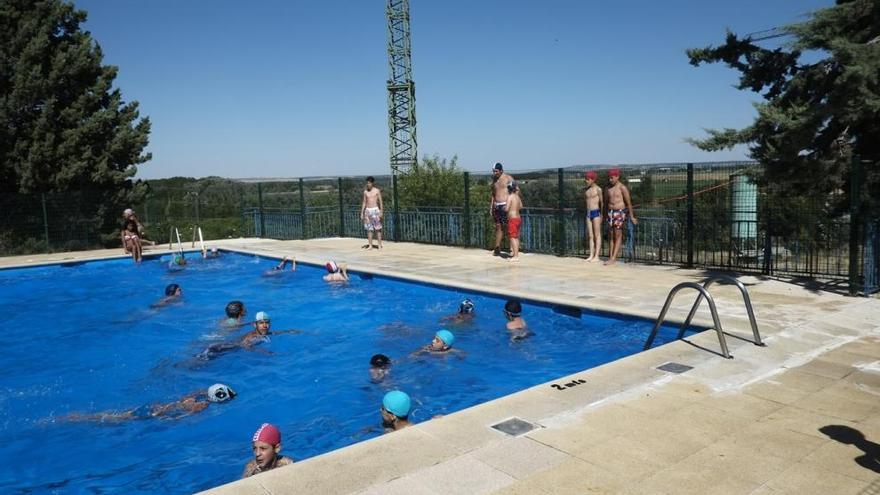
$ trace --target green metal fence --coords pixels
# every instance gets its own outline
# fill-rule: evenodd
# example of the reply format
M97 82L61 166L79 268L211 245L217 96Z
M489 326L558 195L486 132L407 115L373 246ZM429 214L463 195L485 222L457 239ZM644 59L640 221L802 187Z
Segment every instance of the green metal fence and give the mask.
M629 225L624 250L625 260L699 268L811 277L841 281L860 293L878 290L878 220L859 213L856 201L850 209L833 210L826 195L800 196L777 187L758 185L752 178L760 175L760 166L753 162L711 162L621 166L621 180L630 190L639 225ZM260 182L246 182L217 179L151 188L144 201L133 206L147 230L147 239L166 243L176 227L185 242L192 242L198 225L207 239L257 236L278 239L307 239L342 236L364 237L364 229L359 214L364 178L329 177ZM118 223L122 207L108 214L106 191L0 196L0 255L119 246ZM384 198L384 233L385 239L488 249L495 238L489 209L491 174L462 173L446 184L440 197L447 205L417 205L420 191L404 178L375 176ZM522 251L584 257L587 250L584 168L511 171L521 188L524 205L521 241ZM607 170L599 168L599 186L607 187ZM607 230L603 234L602 256L608 255Z

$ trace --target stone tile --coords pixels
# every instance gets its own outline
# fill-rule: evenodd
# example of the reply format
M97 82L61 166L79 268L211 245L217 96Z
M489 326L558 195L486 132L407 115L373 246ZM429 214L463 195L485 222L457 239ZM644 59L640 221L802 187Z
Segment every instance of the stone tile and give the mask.
M453 495L460 494L465 495L489 493L507 486L514 482L515 478L509 476L480 461L471 454L466 454L405 476L413 482L423 487L427 487L430 491L438 495Z
M590 444L585 444L573 452L576 457L604 469L616 477L628 483L634 483L655 474L672 463L672 460L655 458L641 454L634 442L621 442L616 439Z
M375 485L365 490L357 492L357 495L435 495L436 492L431 490L429 487L423 485L422 481L412 477L404 477L392 480L388 482Z
M760 487L760 483L740 478L736 472L724 471L718 469L714 466L689 465L674 465L640 482L638 486L639 493L666 493L680 495L707 495L716 494L723 495L743 493L748 493Z
M737 477L760 484L764 483L783 472L797 461L780 457L770 454L754 451L749 445L737 444L730 437L710 445L682 461L675 466L686 471L689 466L704 466L724 473L736 473Z
M523 479L536 472L545 470L562 463L572 456L527 437L520 437L498 442L474 451L472 455L477 459L517 479Z
M847 348L837 348L825 353L821 357L822 360L847 366L854 367L872 362L877 360L877 355L869 356L860 352L855 352Z
M801 462L794 465L768 482L765 486L791 494L806 495L826 495L833 494L838 495L859 494L867 484L861 481L824 469L813 464Z
M533 484L528 484L521 482L514 482L514 483L494 492L491 492L491 495L551 495L552 492L545 491L542 487L538 487Z
M781 429L774 425L763 423L755 423L738 432L729 436L724 440L750 449L757 455L766 455L799 461L825 443L828 439L821 439L814 436L792 431Z
M829 361L819 358L793 369L800 372L813 374L834 379L839 379L843 378L855 370L851 366Z
M703 402L706 406L721 410L733 415L746 419L756 420L766 416L771 413L785 406L783 404L769 400L756 397L738 391L736 392L714 395L709 399Z
M753 421L710 406L713 402L710 400L702 403L692 404L679 411L662 419L663 423L668 425L671 431L684 431L688 430L711 441L743 429Z
M544 492L557 495L611 494L620 492L625 487L625 482L597 466L588 463L577 459L571 459L560 465L539 473L520 482L519 486L525 491L519 493L540 493Z
M830 425L841 424L846 426L857 427L856 424L842 419L808 410L797 407L785 407L761 419L760 422L771 427L792 431L816 437L825 440L829 437L820 431L820 428Z
M867 482L880 478L880 472L873 469L880 469L880 464L877 457L880 445L867 441L859 446L834 440L827 443L804 458L802 462L815 465L821 468L829 470L841 475ZM873 450L872 454L867 454L864 449Z
M200 493L204 494L209 492L213 495L271 495L273 494L259 483L259 476L252 477L226 484Z
M261 484L271 492L288 494L337 493L348 493L366 488L449 458L454 455L454 451L427 434L415 428L409 428L353 445L349 447L300 462L285 468L267 472L262 475Z
M796 401L791 405L823 414L851 421L857 421L865 419L873 412L877 410L878 402L875 397L857 390L853 387L847 388L833 385Z
M812 374L789 370L766 380L753 384L746 388L744 392L752 396L785 404L789 404L834 383L834 379Z

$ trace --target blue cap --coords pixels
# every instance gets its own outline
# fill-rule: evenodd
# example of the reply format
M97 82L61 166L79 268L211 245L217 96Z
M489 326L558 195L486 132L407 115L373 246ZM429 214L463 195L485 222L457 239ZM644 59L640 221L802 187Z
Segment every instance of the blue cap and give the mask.
M455 340L453 333L447 330L440 330L434 335L442 341L448 346L452 346Z
M271 319L268 313L261 311L256 314L255 321L259 322L260 321L270 321Z
M398 417L405 417L409 415L411 407L411 399L407 393L396 390L387 393L384 397L382 403L385 410Z

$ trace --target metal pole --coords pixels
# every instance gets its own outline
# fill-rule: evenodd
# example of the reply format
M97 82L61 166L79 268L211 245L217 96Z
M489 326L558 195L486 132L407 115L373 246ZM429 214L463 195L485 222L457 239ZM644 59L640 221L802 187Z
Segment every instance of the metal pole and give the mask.
M861 166L860 157L853 154L851 163L850 180L850 221L849 244L849 264L848 268L849 282L849 295L854 296L859 293L859 250L860 214Z
M686 229L687 233L687 257L686 268L693 268L694 248L694 170L693 163L687 163L687 210L686 219L687 225Z
M45 247L47 254L50 250L49 238L48 217L47 211L46 198L45 193L42 193L41 196L43 217L44 235L45 242L46 248Z
M195 205L196 225L200 227L200 196L198 191L196 191L195 194Z
M343 191L342 186L343 182L342 177L338 177L338 193L340 222L339 225L339 237L345 237L344 216Z
M301 231L301 239L306 239L306 215L305 206L304 185L304 181L301 177L299 180L299 187L300 209Z
M557 172L558 178L558 196L557 219L558 243L558 253L560 256L564 256L566 247L564 219L564 175L563 168L558 168Z
M398 187L398 179L397 175L393 175L392 178L394 207L393 205L394 218L393 222L394 230L394 235L393 237L394 241L399 241L401 237L400 230L399 198Z
M464 209L463 213L464 217L463 219L464 235L464 246L469 247L471 243L471 229L470 206L470 192L469 194L470 179L469 172L463 172L464 188Z
M257 183L258 189L258 202L260 221L260 228L259 237L265 237L265 221L263 200L262 189L261 183Z
M243 195L243 187L240 183L238 186L239 202L239 206L241 219L240 224L240 228L239 232L241 237L245 237L245 228L246 224L245 217Z

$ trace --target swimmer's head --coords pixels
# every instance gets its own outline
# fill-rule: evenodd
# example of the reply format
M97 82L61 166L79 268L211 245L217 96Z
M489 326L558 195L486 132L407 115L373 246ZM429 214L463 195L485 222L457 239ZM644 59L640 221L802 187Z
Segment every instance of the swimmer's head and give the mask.
M134 210L129 208L124 210L123 215L124 218L127 218L134 214Z
M182 291L181 287L177 284L169 284L165 289L165 295L168 296L174 296L179 295Z
M475 310L475 306L473 302L469 299L464 299L460 304L459 313L464 314L472 314Z
M210 386L207 393L209 401L217 403L224 402L232 399L238 394L228 386L224 384L218 383Z
M255 321L258 322L270 322L271 320L269 314L263 311L259 311L256 315L255 317Z
M408 417L411 409L411 400L408 394L398 390L387 392L383 398L382 407L384 410L398 418L405 419Z
M325 265L326 270L331 274L336 273L339 271L339 267L335 261L331 260L332 261L328 261Z
M175 255L173 259L173 263L179 265L185 265L186 261L185 256L181 253Z
M518 190L518 184L516 181L512 181L508 183L507 187L508 193L512 193Z
M219 254L219 251L217 247L212 247L210 250L211 253L215 255Z
M245 314L245 307L243 302L235 300L237 301L232 301L227 304L225 310L227 317L232 318L239 318Z
M522 307L520 302L516 300L510 300L506 302L504 309L505 313L510 317L513 318L521 316L522 312Z
M503 166L500 162L496 162L493 167L492 171L495 172L499 172L499 173L503 172Z
M255 432L252 439L253 442L263 442L275 446L280 445L281 441L281 437L280 430L275 426L269 423L263 423Z
M452 347L453 343L455 342L455 338L453 333L447 330L439 330L435 335L436 338L440 340L446 348Z
M371 357L370 362L371 367L381 368L385 368L390 366L391 362L389 357L383 354L377 354Z
M620 176L620 170L616 168L608 170L608 174L609 178L614 177L619 178Z
M367 190L371 190L374 185L375 181L374 177L370 176L369 175L366 179L366 188Z
M585 179L593 181L595 181L598 179L598 175L596 171L587 171L585 175Z

